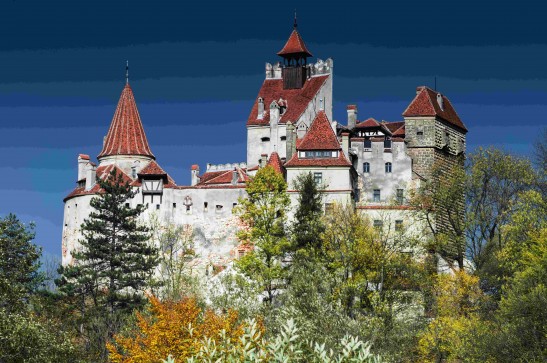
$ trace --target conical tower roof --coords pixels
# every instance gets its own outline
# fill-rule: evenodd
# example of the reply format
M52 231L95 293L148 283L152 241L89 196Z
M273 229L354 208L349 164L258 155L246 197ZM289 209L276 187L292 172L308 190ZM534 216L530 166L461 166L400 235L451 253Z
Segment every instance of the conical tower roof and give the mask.
M284 57L297 56L312 57L311 52L307 48L302 38L295 27L290 36L288 40L282 50L277 53L280 56Z
M133 155L146 156L155 159L150 149L143 127L132 90L128 82L122 92L107 135L104 141L102 150L98 157L99 159L104 157L118 155Z

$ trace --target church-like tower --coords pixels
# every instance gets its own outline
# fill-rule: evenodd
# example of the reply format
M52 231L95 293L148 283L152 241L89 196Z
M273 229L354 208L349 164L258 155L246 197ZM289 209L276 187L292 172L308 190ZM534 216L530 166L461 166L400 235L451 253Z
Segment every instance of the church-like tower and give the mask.
M318 59L316 63L309 64L307 59L312 56L297 28L296 19L294 27L287 41L283 47L277 54L283 59L275 64L266 63L265 78L256 98L247 121L247 166L252 167L258 165L262 154L271 155L274 151L284 160L287 156L287 125L289 121L297 130L300 139L304 136L318 112L323 109L328 118L332 120L332 82L333 62L330 58L325 61Z

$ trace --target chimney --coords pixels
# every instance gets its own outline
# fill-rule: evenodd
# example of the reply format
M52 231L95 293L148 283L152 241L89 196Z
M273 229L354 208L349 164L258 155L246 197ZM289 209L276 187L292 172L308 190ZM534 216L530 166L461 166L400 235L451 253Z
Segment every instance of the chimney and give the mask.
M86 190L90 190L96 183L96 168L93 164L89 164L86 173L86 183L85 188Z
M267 164L268 155L266 154L261 154L261 157L259 166L260 168L264 168Z
M83 154L79 154L78 159L78 179L76 180L80 181L86 177L85 173L87 164L91 163L90 162L90 158L89 155Z
M233 170L232 174L232 178L231 183L232 185L236 185L238 181L239 177L239 175L237 169L237 168Z
M437 93L437 102L442 112L443 111L444 111L443 97L442 96L440 93Z
M270 105L270 124L277 124L279 121L280 113L279 106L276 101L272 101L272 102Z
M265 64L265 69L266 79L273 78L273 69L272 64L268 63Z
M264 101L262 97L259 97L258 100L258 110L257 119L263 119L264 113Z
M355 105L349 105L347 106L347 110L348 120L347 125L350 130L354 128L356 124L357 116L357 106Z
M342 149L349 161L349 134L350 136L349 132L345 131L343 132L342 133Z
M296 152L296 137L295 128L293 124L289 121L288 121L286 125L286 159L287 161L291 159L292 157Z
M191 186L193 186L199 183L200 179L199 174L199 165L195 164L191 166Z

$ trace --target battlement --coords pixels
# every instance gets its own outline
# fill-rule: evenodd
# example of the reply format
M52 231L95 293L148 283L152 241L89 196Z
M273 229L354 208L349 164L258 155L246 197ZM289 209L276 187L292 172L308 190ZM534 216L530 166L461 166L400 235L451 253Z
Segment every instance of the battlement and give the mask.
M218 164L214 164L208 163L207 165L206 172L214 171L218 171L233 170L236 168L247 168L247 164L245 162L242 162L238 163L234 163Z
M308 75L312 76L317 76L322 75L331 74L333 65L333 61L330 57L325 61L318 59L316 63L311 63L306 65L306 68L308 68ZM272 65L271 63L266 63L265 67L265 71L266 79L282 79L282 71L283 67L280 61Z

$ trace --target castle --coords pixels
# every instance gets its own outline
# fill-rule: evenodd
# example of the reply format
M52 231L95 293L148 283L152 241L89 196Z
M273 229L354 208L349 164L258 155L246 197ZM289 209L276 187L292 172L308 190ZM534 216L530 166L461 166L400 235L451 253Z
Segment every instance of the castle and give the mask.
M417 87L415 96L402 114L403 120L395 122L378 121L372 118L359 120L357 106L347 105L347 123L341 124L333 120L333 59L307 63L312 54L299 34L296 24L286 44L278 53L283 61L274 64L266 63L264 81L252 106L247 122L247 162L208 165L203 173L197 164L191 167L191 184L186 186L178 185L160 165L149 146L131 86L126 82L96 164L85 154L78 155L77 186L65 199L62 244L62 264L72 263L72 251L78 248L81 224L91 211L90 200L100 192L96 178L104 178L114 169L135 188L136 196L128 203L133 207L142 204L147 207L142 217L146 222L153 214L162 225L173 224L188 226L194 233L197 266L223 266L246 252L247 246L239 245L235 235L239 222L232 212L240 197L245 197L245 184L262 166L271 165L286 178L293 204L297 193L293 188L295 178L302 172L311 172L316 182L325 185L324 203L326 212L335 203L354 203L357 209L370 216L376 227L385 228L387 223L397 228L407 224L421 234L421 228L413 219L406 198L410 189L429 177L434 163L443 162L449 166L463 159L459 156L465 152L466 129L447 97L425 86Z

